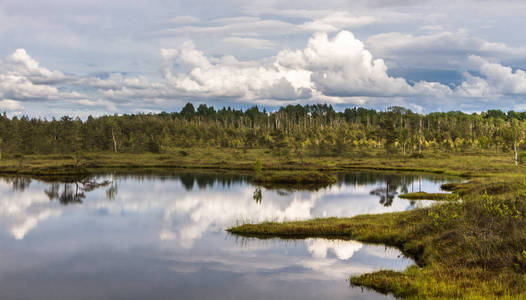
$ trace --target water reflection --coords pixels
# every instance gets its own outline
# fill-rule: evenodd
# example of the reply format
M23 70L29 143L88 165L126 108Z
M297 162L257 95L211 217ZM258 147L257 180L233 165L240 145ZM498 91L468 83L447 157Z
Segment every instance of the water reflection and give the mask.
M107 198L111 200L115 198L117 191L117 184L109 180L105 180L100 183L94 180L92 181L82 180L84 181L78 181L58 183L53 182L48 185L50 186L43 191L48 196L49 200L58 200L62 205L75 204L80 204L85 197L86 199L86 192L94 191L95 189L108 187L106 191Z
M313 239L298 241L240 239L225 234L224 229L240 221L290 220L407 210L426 202L411 203L396 196L396 192L412 188L413 182L420 181L422 189L433 193L448 179L436 177L405 176L357 173L340 175L337 184L315 191L284 189L275 190L252 185L249 176L224 174L197 174L168 171L163 173L102 174L85 178L73 178L54 181L23 178L4 178L0 180L0 298L49 299L69 299L81 294L86 298L108 299L123 298L170 298L174 295L186 299L237 299L300 298L304 299L337 298L379 298L376 294L349 289L345 281L349 274L367 272L379 269L403 269L412 261L399 257L400 252L394 249L348 241ZM390 205L386 207L382 198L384 190L378 195L370 192L383 188L388 190ZM57 282L63 282L61 289L55 289Z
M254 199L256 203L261 204L262 200L262 191L260 186L257 186L253 194L253 199Z
M81 204L83 210L104 212L110 214L141 213L155 208L162 216L158 237L163 240L178 239L181 243L189 245L204 232L209 229L220 230L238 221L295 220L317 217L338 216L350 216L367 213L379 213L405 210L431 203L430 201L409 201L400 199L396 196L401 192L414 191L416 181L420 190L423 186L428 192L437 191L444 178L374 173L353 173L340 175L337 184L315 191L302 191L281 188L276 190L252 185L249 176L225 174L209 174L173 173L162 174L147 173L131 174L103 174L86 178L74 178L62 179L61 183L12 177L2 178L4 185L0 184L1 209L0 217L15 237L21 239L30 230L36 227L41 221L61 215L64 208L45 202L37 193L42 193L48 200L57 201L62 205Z
M14 191L23 191L29 186L31 182L31 178L21 177L5 177L1 179L6 182L11 184Z

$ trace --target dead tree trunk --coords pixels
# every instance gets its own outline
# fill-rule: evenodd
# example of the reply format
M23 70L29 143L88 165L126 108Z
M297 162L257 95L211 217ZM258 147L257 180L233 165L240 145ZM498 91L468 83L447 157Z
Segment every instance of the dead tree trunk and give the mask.
M111 131L112 133L112 138L114 147L114 151L115 153L119 152L117 150L117 143L113 127Z
M422 152L421 148L422 146L422 119L420 119L419 124L419 154L423 153Z

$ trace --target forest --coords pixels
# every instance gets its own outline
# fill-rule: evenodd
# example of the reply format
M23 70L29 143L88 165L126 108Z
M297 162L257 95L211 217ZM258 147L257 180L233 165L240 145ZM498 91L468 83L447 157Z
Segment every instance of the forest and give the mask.
M525 146L526 112L491 110L485 112L469 114L458 111L419 114L401 107L390 107L384 111L353 107L337 113L331 105L288 105L271 112L256 106L245 110L239 110L226 107L217 110L202 103L196 108L189 102L178 112L164 112L157 114L131 114L90 117L84 120L67 116L57 119L30 118L26 116L9 118L6 114L0 115L0 156L9 157L32 154L61 154L106 152L111 153L165 153L177 148L208 147L228 149L268 149L273 155L286 158L293 156L301 159L305 156L367 156L373 148L387 155L392 154L418 156L424 151L471 152L510 152L520 161L520 148Z

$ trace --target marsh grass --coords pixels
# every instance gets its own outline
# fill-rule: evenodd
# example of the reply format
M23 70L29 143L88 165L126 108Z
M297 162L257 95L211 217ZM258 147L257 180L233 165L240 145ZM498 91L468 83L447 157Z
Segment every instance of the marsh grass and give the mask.
M459 199L459 195L454 193L436 193L418 192L415 192L411 193L407 193L399 195L399 199L400 198L411 200L426 200L447 201L456 201Z
M513 160L509 154L488 154L482 153L460 154L425 152L423 157L415 158L393 155L387 158L382 151L370 151L367 156L356 155L334 156L312 156L294 157L284 160L263 149L249 149L242 151L231 149L205 148L175 148L167 152L158 154L150 153L137 154L123 153L85 153L69 155L25 155L22 166L16 157L4 157L0 162L0 173L40 174L49 173L64 173L95 172L101 168L195 168L225 170L241 170L254 171L254 163L258 161L265 172L286 170L293 171L313 171L317 172L358 170L362 169L388 171L404 171L434 173L445 175L469 177L486 177L498 174L503 178L526 174L526 165L515 166Z

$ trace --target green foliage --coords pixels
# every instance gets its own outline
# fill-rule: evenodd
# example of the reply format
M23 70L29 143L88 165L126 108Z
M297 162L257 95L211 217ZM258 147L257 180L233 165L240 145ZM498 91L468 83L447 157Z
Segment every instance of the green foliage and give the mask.
M445 229L451 227L453 223L459 216L459 211L458 206L448 205L438 205L428 210L428 216L430 217L432 224L435 228L441 229Z
M491 111L479 114L466 114L459 112L437 113L422 115L400 107L390 107L386 112L362 108L347 108L342 112L336 112L331 105L288 105L270 113L255 107L244 110L237 110L229 107L217 110L202 103L196 108L189 102L178 112L151 114L109 115L95 118L90 116L85 120L66 116L50 120L31 118L26 116L9 118L5 115L0 115L0 146L3 154L21 153L25 155L42 154L70 154L80 151L86 153L114 152L123 153L165 153L175 148L203 148L242 149L245 154L251 149L266 149L285 162L297 157L302 163L309 157L366 157L382 149L390 156L399 153L403 156L410 155L415 158L422 158L422 151L435 152L447 151L455 153L510 151L525 145L526 113Z
M260 160L256 160L254 163L253 167L255 172L259 174L260 173L261 173L263 169L263 165L261 161Z
M517 206L518 202L516 201L510 201L510 199L504 199L497 197L489 195L486 192L482 197L483 216L490 218L501 218L510 217L519 218L523 217L522 212Z

